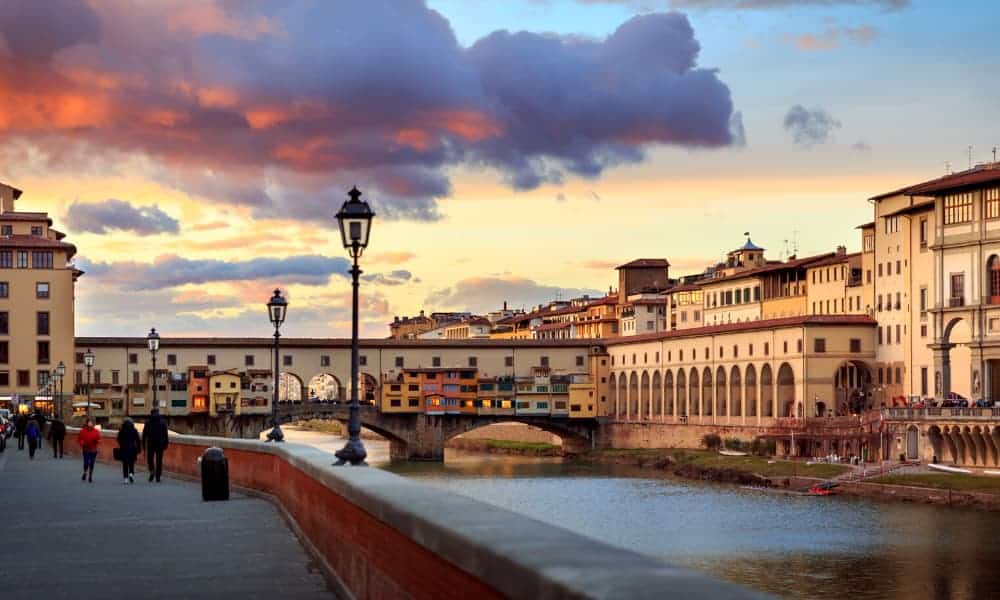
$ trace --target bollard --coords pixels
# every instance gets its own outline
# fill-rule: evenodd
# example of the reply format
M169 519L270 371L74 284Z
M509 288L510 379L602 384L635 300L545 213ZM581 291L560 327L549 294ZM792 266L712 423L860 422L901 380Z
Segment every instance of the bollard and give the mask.
M224 501L229 499L228 459L226 458L222 449L217 447L209 447L199 459L202 483L202 495L204 501Z

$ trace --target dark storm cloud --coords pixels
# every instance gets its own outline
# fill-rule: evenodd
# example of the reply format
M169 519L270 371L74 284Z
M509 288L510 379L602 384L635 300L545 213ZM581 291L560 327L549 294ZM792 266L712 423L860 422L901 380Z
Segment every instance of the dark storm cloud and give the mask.
M382 217L425 220L439 219L437 200L453 193L448 169L458 165L490 167L512 188L525 189L563 180L567 173L591 178L616 165L641 161L650 146L717 147L733 144L731 93L714 70L697 67L699 44L687 18L677 13L635 16L604 40L524 32L494 32L467 48L460 46L446 18L417 0L372 0L363 3L256 0L247 2L174 0L138 4L125 0L59 0L58 4L23 1L0 18L0 133L13 144L30 143L41 157L123 155L147 157L151 178L209 200L251 207L256 216L292 217L327 204L335 190L337 206L350 184L364 185Z
M325 285L333 275L345 277L350 267L349 260L338 257L331 258L315 255L294 256L283 258L256 258L244 261L227 261L212 259L189 259L174 255L158 257L153 263L129 262L90 262L83 259L78 261L79 267L88 274L103 283L119 286L124 289L143 290L154 290L192 284L226 281L278 280L284 283L298 283L312 285Z
M841 123L825 110L820 108L807 109L800 105L795 105L789 109L784 118L784 127L791 135L796 144L807 147L826 142L831 138L834 130L841 127Z
M179 233L179 222L156 206L136 207L125 201L114 199L109 199L96 203L86 203L73 202L68 209L64 219L73 231L104 234L114 230L130 231L142 236L164 233L175 234Z

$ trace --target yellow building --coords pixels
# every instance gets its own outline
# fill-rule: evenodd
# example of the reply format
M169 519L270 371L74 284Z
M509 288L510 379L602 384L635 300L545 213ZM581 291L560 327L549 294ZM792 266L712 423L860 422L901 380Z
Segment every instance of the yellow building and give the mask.
M74 326L75 282L81 273L70 263L76 252L75 246L63 241L64 234L52 228L52 221L45 212L15 212L15 203L22 195L22 191L0 182L0 407L14 408L19 403L30 404L49 382L53 370L61 363L66 366L66 379L63 383L64 400L73 394L73 368L75 363ZM57 399L56 404L65 404L57 411L66 412L70 401Z
M230 414L241 414L240 396L241 392L241 375L235 370L228 371L217 371L212 373L209 378L209 415L216 416Z

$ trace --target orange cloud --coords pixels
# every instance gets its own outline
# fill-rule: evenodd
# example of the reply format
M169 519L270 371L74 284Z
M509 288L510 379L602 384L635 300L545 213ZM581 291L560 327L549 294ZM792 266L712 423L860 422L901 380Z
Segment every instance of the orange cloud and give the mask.
M416 253L404 251L400 251L398 252L384 252L373 255L370 260L374 263L395 265L402 264L416 257Z
M205 3L194 3L172 9L167 18L167 29L173 32L182 32L197 36L219 34L240 39L251 40L268 35L280 35L285 33L284 27L272 20L262 16L251 19L240 19L228 14L216 5Z

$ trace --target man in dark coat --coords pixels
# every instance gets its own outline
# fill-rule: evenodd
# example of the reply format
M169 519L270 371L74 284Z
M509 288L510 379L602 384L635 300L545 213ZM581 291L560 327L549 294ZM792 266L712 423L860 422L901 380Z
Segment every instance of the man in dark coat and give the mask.
M37 422L40 435L38 439L38 448L41 449L42 447L42 442L45 435L45 429L46 419L43 413L39 411L36 411L34 418Z
M53 454L53 458L63 458L63 445L66 433L66 428L64 423L60 420L59 415L55 415L53 419L50 423L48 437L52 444Z
M18 450L23 450L24 448L25 436L28 420L27 414L19 414L15 421L15 432L18 442Z
M158 409L154 408L151 412L150 418L145 425L142 435L142 444L147 456L147 464L149 471L149 481L160 482L162 469L163 454L168 445L168 432L166 423L160 416Z

